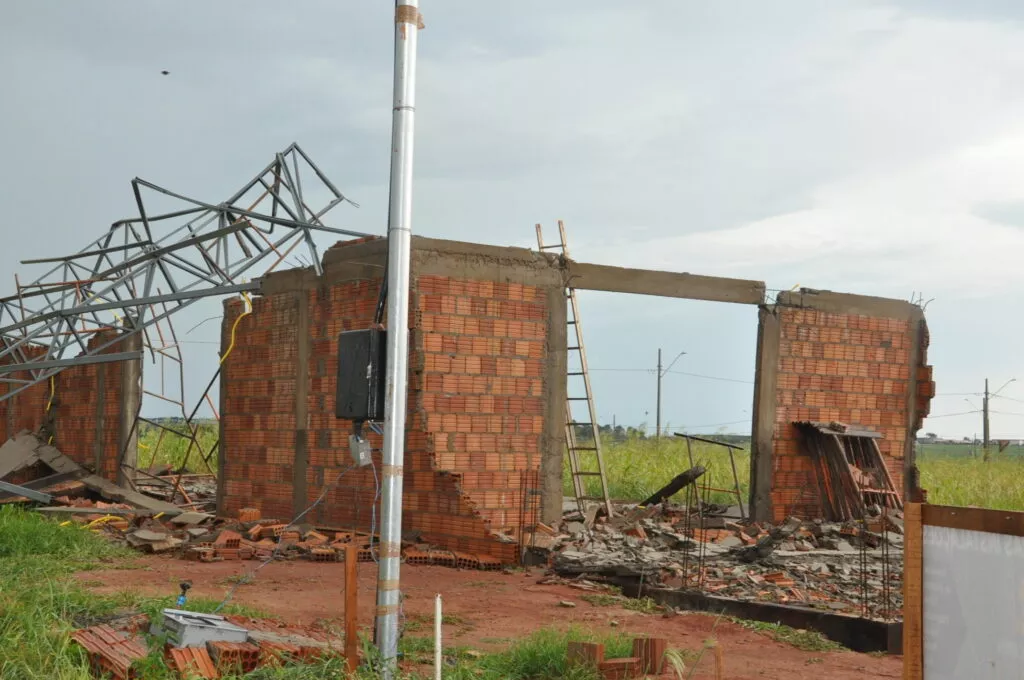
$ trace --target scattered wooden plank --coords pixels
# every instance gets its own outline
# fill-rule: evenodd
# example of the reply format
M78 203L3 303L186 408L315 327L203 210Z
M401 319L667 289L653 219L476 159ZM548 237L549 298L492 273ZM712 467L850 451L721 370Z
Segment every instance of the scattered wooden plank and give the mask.
M923 680L924 674L923 651L923 569L923 538L922 505L915 503L908 503L904 510L904 543L903 620L903 680Z
M679 474L668 483L639 505L646 506L657 505L678 492L687 486L692 484L706 472L705 468L699 465L691 468Z

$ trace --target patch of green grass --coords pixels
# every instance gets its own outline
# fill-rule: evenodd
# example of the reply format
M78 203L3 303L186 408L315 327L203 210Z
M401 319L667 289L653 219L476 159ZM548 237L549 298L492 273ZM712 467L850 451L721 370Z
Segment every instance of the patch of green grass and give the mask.
M767 635L777 642L785 643L803 651L814 652L840 651L846 649L841 645L830 640L818 632L792 628L785 625L733 618L733 622L747 629Z
M626 598L622 604L625 609L636 612L647 614L651 614L659 611L659 606L651 597L643 597L639 598Z
M38 514L10 505L0 508L0 678L16 680L85 680L90 677L85 657L70 641L69 634L76 625L84 625L113 616L119 607L115 601L90 594L70 578L74 571L100 563L115 564L131 554L76 524L61 525Z
M448 613L444 613L441 620L442 624L446 625L461 626L467 626L471 625L466 618L458 614Z
M587 602L596 607L609 607L621 604L625 598L620 595L605 593L588 593L579 596L581 600Z
M91 676L84 654L70 639L70 633L76 628L108 621L122 614L144 611L153 615L163 608L174 605L174 593L162 598L147 597L128 589L111 595L94 594L72 578L74 572L89 568L118 567L136 555L75 524L61 525L56 521L14 506L2 506L0 510L0 663L0 678L14 680L87 680ZM220 602L199 598L189 600L189 609L211 612ZM255 609L228 605L227 612L251 615L263 615ZM154 673L142 677L161 678Z

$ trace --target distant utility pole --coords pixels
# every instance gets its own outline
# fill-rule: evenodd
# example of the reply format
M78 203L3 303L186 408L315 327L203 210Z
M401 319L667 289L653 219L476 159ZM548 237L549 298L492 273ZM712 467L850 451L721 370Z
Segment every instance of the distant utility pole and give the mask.
M661 434L661 384L663 375L662 368L662 351L659 347L657 355L658 356L656 369L657 377L656 416L656 438L660 438Z
M990 425L989 414L989 382L986 377L983 401L983 460L987 461L989 457Z
M660 438L661 434L662 395L662 389L661 387L662 379L668 372L680 357L687 353L685 351L681 351L666 368L662 369L662 349L658 348L656 373L657 379L656 408L656 438Z
M989 452L990 442L990 410L989 405L990 401L990 397L997 397L1002 390L1010 384L1016 381L1016 378L1011 378L993 393L989 393L989 382L987 378L985 380L985 388L983 398L983 460L988 461L990 456Z

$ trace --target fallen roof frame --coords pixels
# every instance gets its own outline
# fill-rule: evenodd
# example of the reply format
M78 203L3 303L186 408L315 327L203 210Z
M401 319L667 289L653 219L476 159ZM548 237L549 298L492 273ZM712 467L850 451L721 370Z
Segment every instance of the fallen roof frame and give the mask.
M347 200L297 144L291 144L224 202L214 204L189 197L138 178L131 183L139 215L114 223L105 234L75 254L29 260L22 264L56 263L52 269L31 283L23 284L16 278L16 294L0 298L0 370L9 389L0 396L1 402L71 366L138 357L110 353L127 335L142 333L151 352L166 350L166 343L149 337L148 329L202 298L260 289L259 277L276 267L303 244L314 269L321 275L321 257L311 235L316 231L362 238L368 234L328 226L322 219L332 208ZM183 208L151 215L144 198L152 194L186 203ZM325 206L315 211L307 201L311 197L326 198ZM166 221L173 222L171 229L156 234L153 224ZM92 343L92 339L105 330L117 332Z

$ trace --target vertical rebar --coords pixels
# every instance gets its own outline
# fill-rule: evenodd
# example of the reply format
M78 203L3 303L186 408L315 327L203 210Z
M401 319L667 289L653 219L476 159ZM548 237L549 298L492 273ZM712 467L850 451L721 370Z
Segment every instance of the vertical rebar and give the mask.
M412 185L417 40L420 21L417 0L397 0L395 13L394 96L391 160L387 287L389 296L387 312L385 417L383 448L380 553L377 590L376 633L382 664L382 677L386 680L393 678L396 670L400 597L400 563L404 449L407 397L409 281L411 255Z
M860 565L859 582L862 605L862 616L867 619L870 615L870 610L868 600L868 573L867 542L866 535L868 530L867 527L866 515L862 515L860 522L859 567Z

